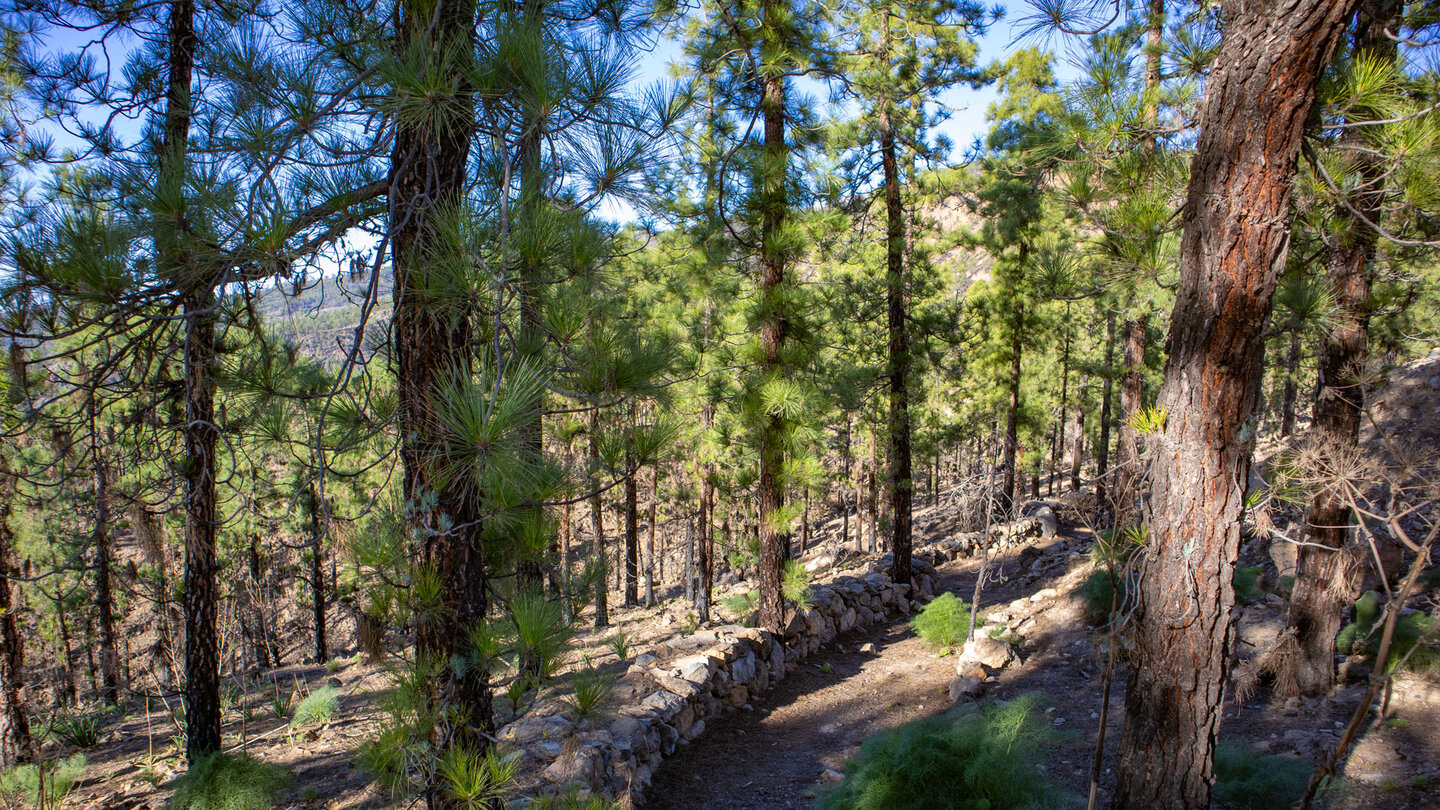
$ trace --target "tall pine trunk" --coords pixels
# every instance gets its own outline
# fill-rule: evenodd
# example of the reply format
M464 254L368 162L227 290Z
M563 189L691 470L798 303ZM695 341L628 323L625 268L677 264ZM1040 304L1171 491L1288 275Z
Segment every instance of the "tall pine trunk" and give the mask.
M307 485L307 500L311 554L309 579L313 600L312 612L314 663L324 663L329 659L326 635L326 583L324 573L324 507L319 498L313 483Z
M94 392L92 388L87 403L91 441L92 484L95 507L94 525L91 538L96 557L95 570L95 602L100 634L99 689L101 701L118 706L121 676L120 671L120 658L115 627L111 561L108 469L100 444Z
M1103 504L1107 497L1107 493L1113 491L1113 485L1107 480L1109 458L1114 370L1115 323L1116 319L1114 312L1108 312L1106 320L1105 345L1098 445L1095 449L1097 468L1097 498L1099 503Z
M888 490L892 523L892 556L891 579L897 583L907 583L911 581L912 519L913 484L908 383L911 365L905 270L905 213L902 204L895 134L888 104L880 114L880 134L887 214L887 300L888 310L890 473Z
M1314 404L1309 440L1322 448L1327 457L1343 457L1357 446L1364 404L1364 388L1361 371L1368 357L1368 311L1377 233L1342 204L1335 210L1337 237L1329 252L1327 274L1338 303L1339 320L1321 341L1318 362L1321 389ZM1310 497L1305 516L1306 543L1298 548L1295 584L1291 599L1289 622L1301 652L1294 659L1296 683L1304 696L1324 696L1333 687L1335 640L1340 629L1343 606L1355 597L1355 549L1349 541L1352 513L1334 487L1320 487ZM1386 32L1403 7L1399 0L1370 0L1362 5L1354 51L1391 64L1397 57L1397 45ZM1370 222L1379 223L1385 192L1382 167L1371 153L1359 148L1354 153L1362 176L1361 191L1351 202ZM1363 148L1365 138L1353 127L1340 137Z
M1139 441L1134 422L1143 409L1143 377L1148 315L1125 322L1124 362L1126 370L1121 387L1122 418L1116 455L1113 524L1117 530L1134 526L1139 520L1139 502L1143 476L1140 467Z
M1159 402L1168 417L1163 431L1156 437L1148 543L1142 554L1138 604L1133 616L1135 647L1128 689L1115 804L1116 810L1208 810L1231 638L1232 580L1238 549L1252 439L1243 432L1254 417L1260 392L1264 331L1277 278L1287 255L1290 196L1303 130L1322 71L1330 59L1354 3L1319 0L1227 4L1225 35L1208 81L1182 221L1179 282L1168 342L1169 354Z
M1013 515L1017 494L1018 419L1019 415L1024 313L1024 303L1017 299L1012 316L1011 335L1010 372L1008 382L1007 418L1003 459L1002 485L1000 496L1006 515Z
M788 206L786 186L788 157L785 133L785 76L771 72L762 79L763 150L759 194L759 208L761 220L760 295L765 316L760 326L761 372L767 380L785 376L783 353L787 335L787 321L782 300L785 277L785 258L781 242ZM759 559L757 569L759 597L756 619L758 626L779 634L784 627L784 608L781 585L784 566L789 556L789 531L781 521L785 504L783 475L787 420L779 413L762 413L759 450L758 506ZM767 38L779 39L779 27L789 24L780 0L765 0L761 6Z
M23 699L24 691L24 640L18 627L16 607L12 598L12 577L19 575L12 562L15 537L12 525L12 517L18 481L11 468L4 451L0 449L0 576L0 649L0 767L9 767L34 760L36 752Z
M402 494L410 507L407 518L416 566L439 577L439 604L415 627L416 655L440 663L468 655L472 631L486 620L489 603L487 565L480 540L479 511L473 492L441 474L435 432L441 423L439 391L473 373L471 314L452 302L435 301L435 290L447 286L432 257L443 250L439 221L465 205L467 166L474 124L474 97L462 78L433 116L403 119L398 125L390 159L389 190L390 215L389 232L395 293L391 327L398 398L397 418L403 471ZM426 62L410 67L438 75L465 75L474 53L476 10L473 0L404 0L397 11L396 58ZM455 720L436 724L432 741L438 755L453 745L481 751L489 747L494 718L487 667L473 665L460 669L445 667L429 686L431 708L452 707L457 711L441 715ZM443 806L441 785L435 779L425 790L427 805Z

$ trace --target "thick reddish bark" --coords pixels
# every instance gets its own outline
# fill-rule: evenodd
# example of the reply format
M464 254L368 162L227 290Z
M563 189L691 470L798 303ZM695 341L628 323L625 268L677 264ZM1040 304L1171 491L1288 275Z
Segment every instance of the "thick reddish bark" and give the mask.
M1182 222L1179 282L1168 342L1169 355L1159 403L1168 416L1164 431L1155 438L1148 544L1142 555L1138 605L1133 617L1134 665L1129 680L1115 806L1119 810L1205 810L1209 807L1213 757L1227 675L1234 571L1261 376L1263 334L1277 278L1287 255L1290 195L1303 129L1322 70L1330 59L1354 3L1319 0L1227 3L1225 35L1208 81Z
M1308 440L1319 446L1324 454L1342 457L1357 447L1364 403L1364 388L1360 372L1366 362L1372 263L1378 234L1342 203L1335 211L1337 237L1329 250L1327 274L1340 311L1337 323L1321 339L1318 361L1320 390L1313 407L1313 419ZM1335 640L1341 626L1342 607L1357 596L1357 562L1364 557L1350 537L1351 511L1334 489L1322 486L1312 495L1304 518L1307 543L1298 549L1295 587L1291 597L1290 624L1301 653L1293 659L1295 682L1304 696L1324 696L1333 687ZM1392 62L1397 58L1397 45L1386 33L1403 6L1398 0L1371 0L1362 6L1354 51ZM1372 222L1379 222L1385 191L1382 168L1373 155L1362 148L1355 151L1364 190L1349 202ZM1342 138L1358 147L1365 146L1365 136L1357 129L1349 129Z

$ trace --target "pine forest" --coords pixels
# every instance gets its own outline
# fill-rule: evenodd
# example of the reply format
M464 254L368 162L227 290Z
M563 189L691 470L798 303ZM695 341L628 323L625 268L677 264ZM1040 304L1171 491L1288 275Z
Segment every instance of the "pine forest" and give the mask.
M0 609L0 810L503 810L1433 810L1440 806L1440 5L1426 0L209 0L0 0Z

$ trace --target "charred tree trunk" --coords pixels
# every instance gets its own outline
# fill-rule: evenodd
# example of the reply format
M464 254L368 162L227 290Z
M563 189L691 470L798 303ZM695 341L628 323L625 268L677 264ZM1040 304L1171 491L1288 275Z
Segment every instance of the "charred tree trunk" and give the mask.
M121 675L117 636L115 627L110 536L108 469L99 441L93 392L89 399L89 413L95 509L95 523L92 533L92 544L95 550L95 598L100 634L99 679L99 693L102 701L114 705L119 704Z
M644 604L648 607L656 605L655 586L656 547L655 549L659 469L657 465L652 476L652 483L648 508L648 523L644 565Z
M1142 472L1140 468L1139 440L1134 421L1144 409L1144 356L1147 339L1148 315L1143 315L1137 319L1126 321L1125 328L1124 360L1126 372L1122 380L1121 394L1122 414L1117 451L1114 494L1114 528L1119 529L1131 527L1139 521L1139 490L1142 483Z
M396 12L395 57L428 74L462 76L433 116L404 122L395 133L389 166L389 226L394 296L391 324L404 495L415 566L439 576L439 602L415 628L416 656L443 663L468 653L472 631L487 619L489 570L481 546L478 503L466 486L440 474L436 450L441 390L471 375L473 329L470 312L460 305L437 299L436 290L446 287L430 258L442 249L439 220L464 207L475 100L466 82L474 52L476 10L473 0L404 0ZM438 754L455 745L478 751L488 750L495 723L487 667L471 665L462 669L444 667L429 685L430 708L454 707L435 728L431 742ZM446 804L438 779L425 786L426 804L434 807Z
M1309 440L1321 449L1322 458L1343 458L1357 446L1364 405L1363 368L1367 359L1371 265L1377 246L1377 233L1343 204L1335 210L1338 235L1329 250L1327 274L1338 301L1339 320L1321 341L1318 362L1320 389L1314 404ZM1302 695L1325 696L1333 686L1335 641L1340 628L1343 605L1355 598L1357 550L1349 539L1352 516L1336 487L1321 487L1311 496L1304 519L1307 543L1298 549L1295 585L1291 598L1289 623L1301 653L1295 657L1295 680ZM1391 64L1397 57L1397 45L1386 32L1401 12L1400 0L1370 0L1362 5L1354 51ZM1380 222L1385 193L1384 168L1368 151L1357 149L1355 154L1363 180L1358 187L1365 190L1349 202L1371 222ZM1363 147L1364 137L1351 128L1341 138Z
M1260 392L1264 326L1287 250L1290 195L1303 130L1323 68L1328 64L1354 3L1314 0L1227 4L1225 35L1208 81L1184 209L1177 296L1168 340L1169 356L1159 402L1168 419L1156 441L1148 542L1141 558L1138 605L1134 614L1134 665L1129 678L1115 802L1116 810L1208 810L1230 644L1234 573L1253 435L1244 433L1254 416Z
M1084 434L1085 410L1083 405L1076 408L1074 412L1075 421L1073 454L1069 473L1071 492L1078 492L1081 488L1081 477L1084 454ZM1082 403L1089 387L1088 377L1082 377L1081 392L1080 396Z
M1302 345L1301 340L1301 329L1299 324L1291 324L1290 340L1286 356L1285 371L1282 393L1280 434L1282 438L1289 437L1294 432L1296 411L1296 403L1298 396L1298 371Z
M309 511L309 527L311 552L309 584L312 590L313 604L312 612L314 653L314 663L324 663L329 659L326 635L326 583L324 573L324 506L318 498L314 485L307 486L307 504Z
M781 378L787 373L782 355L788 332L783 296L786 258L780 241L788 211L787 186L788 147L786 143L786 78L773 72L762 79L763 156L759 181L759 207L761 220L760 295L765 316L760 326L761 372L766 378ZM765 413L760 431L758 497L759 559L757 569L759 598L756 616L757 625L776 633L783 631L785 611L781 588L783 570L789 555L789 530L780 520L785 506L785 484L782 477L786 456L787 420L777 413ZM761 7L767 38L780 39L778 28L786 24L779 0L765 0Z
M633 607L638 605L639 553L638 519L638 469L628 462L629 458L627 454L627 467L624 485L625 513L624 603L624 607Z
M905 268L905 213L902 205L896 143L888 102L880 114L880 135L887 213L887 296L888 314L890 466L889 495L891 517L892 581L907 584L911 579L913 481L912 476L911 425L909 407L909 380L911 365Z
M1107 314L1105 337L1104 372L1102 389L1098 446L1095 450L1097 465L1097 497L1100 503L1104 504L1108 492L1113 491L1114 487L1107 479L1109 455L1113 392L1115 331L1115 314L1111 312Z
M15 537L11 521L18 482L4 452L0 450L0 577L0 649L0 767L8 767L35 760L36 752L25 707L24 662L23 638L18 627L17 614L12 598L12 577L19 575L12 562Z
M604 532L602 503L599 484L599 472L601 465L597 435L599 424L598 409L592 409L589 415L589 458L592 475L591 482L592 494L589 500L594 547L592 551L594 558L600 565L600 570L594 586L595 617L594 622L596 628L608 627L608 559Z
M203 274L186 242L187 223L183 195L192 113L191 93L194 62L198 41L194 27L194 0L179 0L171 5L168 23L167 92L159 186L183 200L161 219L156 235L158 262L162 271L179 284L182 294L184 390L186 410L183 432L185 494L183 498L185 550L184 593L185 635L185 700L187 759L191 762L220 748L219 655L217 630L216 541L215 449L218 433L214 420L216 303L212 279Z
M1008 385L1008 400L1005 442L1003 453L1003 471L1000 497L1007 517L1013 516L1017 497L1018 418L1019 414L1024 310L1023 302L1016 300L1011 331L1011 364Z

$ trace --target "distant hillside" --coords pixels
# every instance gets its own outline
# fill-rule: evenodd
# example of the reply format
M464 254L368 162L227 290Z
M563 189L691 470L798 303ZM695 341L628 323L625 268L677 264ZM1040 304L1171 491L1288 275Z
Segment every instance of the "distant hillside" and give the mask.
M354 330L361 316L361 303L364 299L369 278L367 273L354 277L344 274L324 278L294 296L287 290L271 288L261 296L258 307L265 319L281 336L295 344L303 354L327 364L340 361L352 344ZM392 278L388 272L382 272L378 282L378 300L372 311L367 330L371 337L384 328L389 319L392 306Z
M327 364L339 362L350 348L354 329L361 315L360 303L364 298L370 275L342 274L323 278L295 295L288 289L271 287L261 295L258 308L265 319L281 336L295 344L303 354ZM993 260L985 251L973 248L954 247L937 254L936 264L950 272L954 288L961 296L974 282L990 280ZM968 211L958 199L952 198L925 211L921 215L936 225L942 235L963 228L979 228L981 217ZM391 313L393 278L382 270L378 285L378 301L371 314L367 330L372 339L385 328Z

